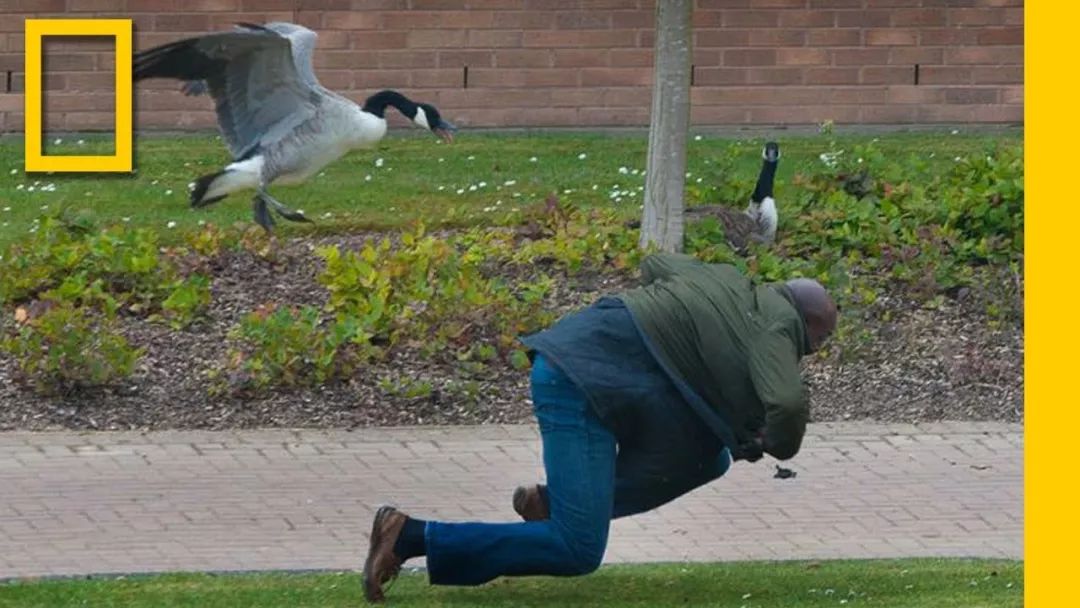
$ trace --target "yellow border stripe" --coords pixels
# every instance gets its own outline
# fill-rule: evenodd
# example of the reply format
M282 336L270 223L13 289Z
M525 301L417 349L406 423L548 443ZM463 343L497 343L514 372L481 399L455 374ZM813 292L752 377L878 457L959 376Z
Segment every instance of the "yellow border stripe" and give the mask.
M133 36L132 19L26 19L25 27L25 171L30 172L129 172L133 169L132 40ZM46 36L109 36L115 39L115 154L111 156L43 156L42 116L43 110L42 39Z
M1080 444L1080 396L1077 391L1080 361L1076 354L1080 334L1077 330L1077 215L1074 150L1078 135L1075 90L1076 23L1080 22L1080 2L1025 2L1025 275L1027 283L1025 303L1025 605L1038 608L1074 605L1076 556L1080 543L1077 520L1080 509L1072 491L1076 484L1072 474Z

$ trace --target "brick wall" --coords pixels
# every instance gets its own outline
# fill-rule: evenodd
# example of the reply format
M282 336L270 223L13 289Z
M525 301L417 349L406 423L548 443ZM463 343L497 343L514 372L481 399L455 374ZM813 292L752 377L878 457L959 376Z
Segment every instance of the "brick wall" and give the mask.
M432 102L461 126L611 126L648 124L654 20L652 0L0 0L0 131L22 129L23 18L30 17L133 17L137 50L195 34L227 28L235 21L293 20L321 33L315 67L322 83L359 101L379 88L396 88L414 98ZM1020 123L1023 115L1023 0L697 0L694 16L693 122L697 125L772 125L813 123L829 119L842 123ZM53 130L111 126L111 56L100 41L60 40L47 44L46 123ZM175 82L150 81L136 87L137 127L212 127L213 115L207 98L188 99L175 92Z

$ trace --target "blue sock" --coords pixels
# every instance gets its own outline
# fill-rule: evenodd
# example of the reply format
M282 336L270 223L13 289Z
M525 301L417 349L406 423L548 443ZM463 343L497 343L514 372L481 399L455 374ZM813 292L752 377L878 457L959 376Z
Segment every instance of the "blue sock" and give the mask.
M398 538L395 543L394 552L397 556L403 562L414 557L422 556L426 554L426 546L425 535L426 521L408 517Z

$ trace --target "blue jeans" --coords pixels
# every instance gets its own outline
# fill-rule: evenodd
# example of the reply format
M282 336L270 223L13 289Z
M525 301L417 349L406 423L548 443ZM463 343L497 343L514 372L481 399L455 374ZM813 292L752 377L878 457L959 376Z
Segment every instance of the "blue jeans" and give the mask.
M617 458L615 437L602 423L574 384L542 356L537 356L533 365L531 380L532 397L542 439L550 519L543 521L512 523L453 523L429 521L425 530L429 578L431 583L446 585L479 585L501 576L547 575L566 576L586 574L598 568L605 552L611 519L651 509L698 485L723 474L731 463L726 449L718 461L705 468L701 479L657 492L655 488L643 487L634 479L616 479ZM618 454L618 460L630 457L625 454Z

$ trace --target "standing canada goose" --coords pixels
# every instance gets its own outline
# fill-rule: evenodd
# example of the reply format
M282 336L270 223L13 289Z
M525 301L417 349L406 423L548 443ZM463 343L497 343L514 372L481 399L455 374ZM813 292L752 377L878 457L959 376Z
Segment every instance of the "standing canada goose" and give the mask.
M134 55L134 81L150 78L173 78L185 81L182 90L190 96L208 91L215 102L218 124L234 160L221 171L197 178L191 187L191 206L204 207L240 190L255 189L254 218L268 232L274 223L268 205L289 221L311 221L270 196L266 190L271 183L298 184L353 149L372 148L387 132L386 107L394 107L418 126L428 129L450 144L456 127L443 119L433 105L414 102L396 91L384 90L368 97L363 106L321 86L313 73L312 56L318 34L304 27L277 21L263 26L240 22L234 31L213 33L166 44Z
M742 253L751 240L768 245L774 243L778 222L778 213L773 194L773 187L780 154L778 145L774 142L767 142L764 147L762 153L763 162L754 191L746 208L741 212L726 205L711 205L688 207L686 213L688 217L714 216L724 225L725 236L732 247Z

